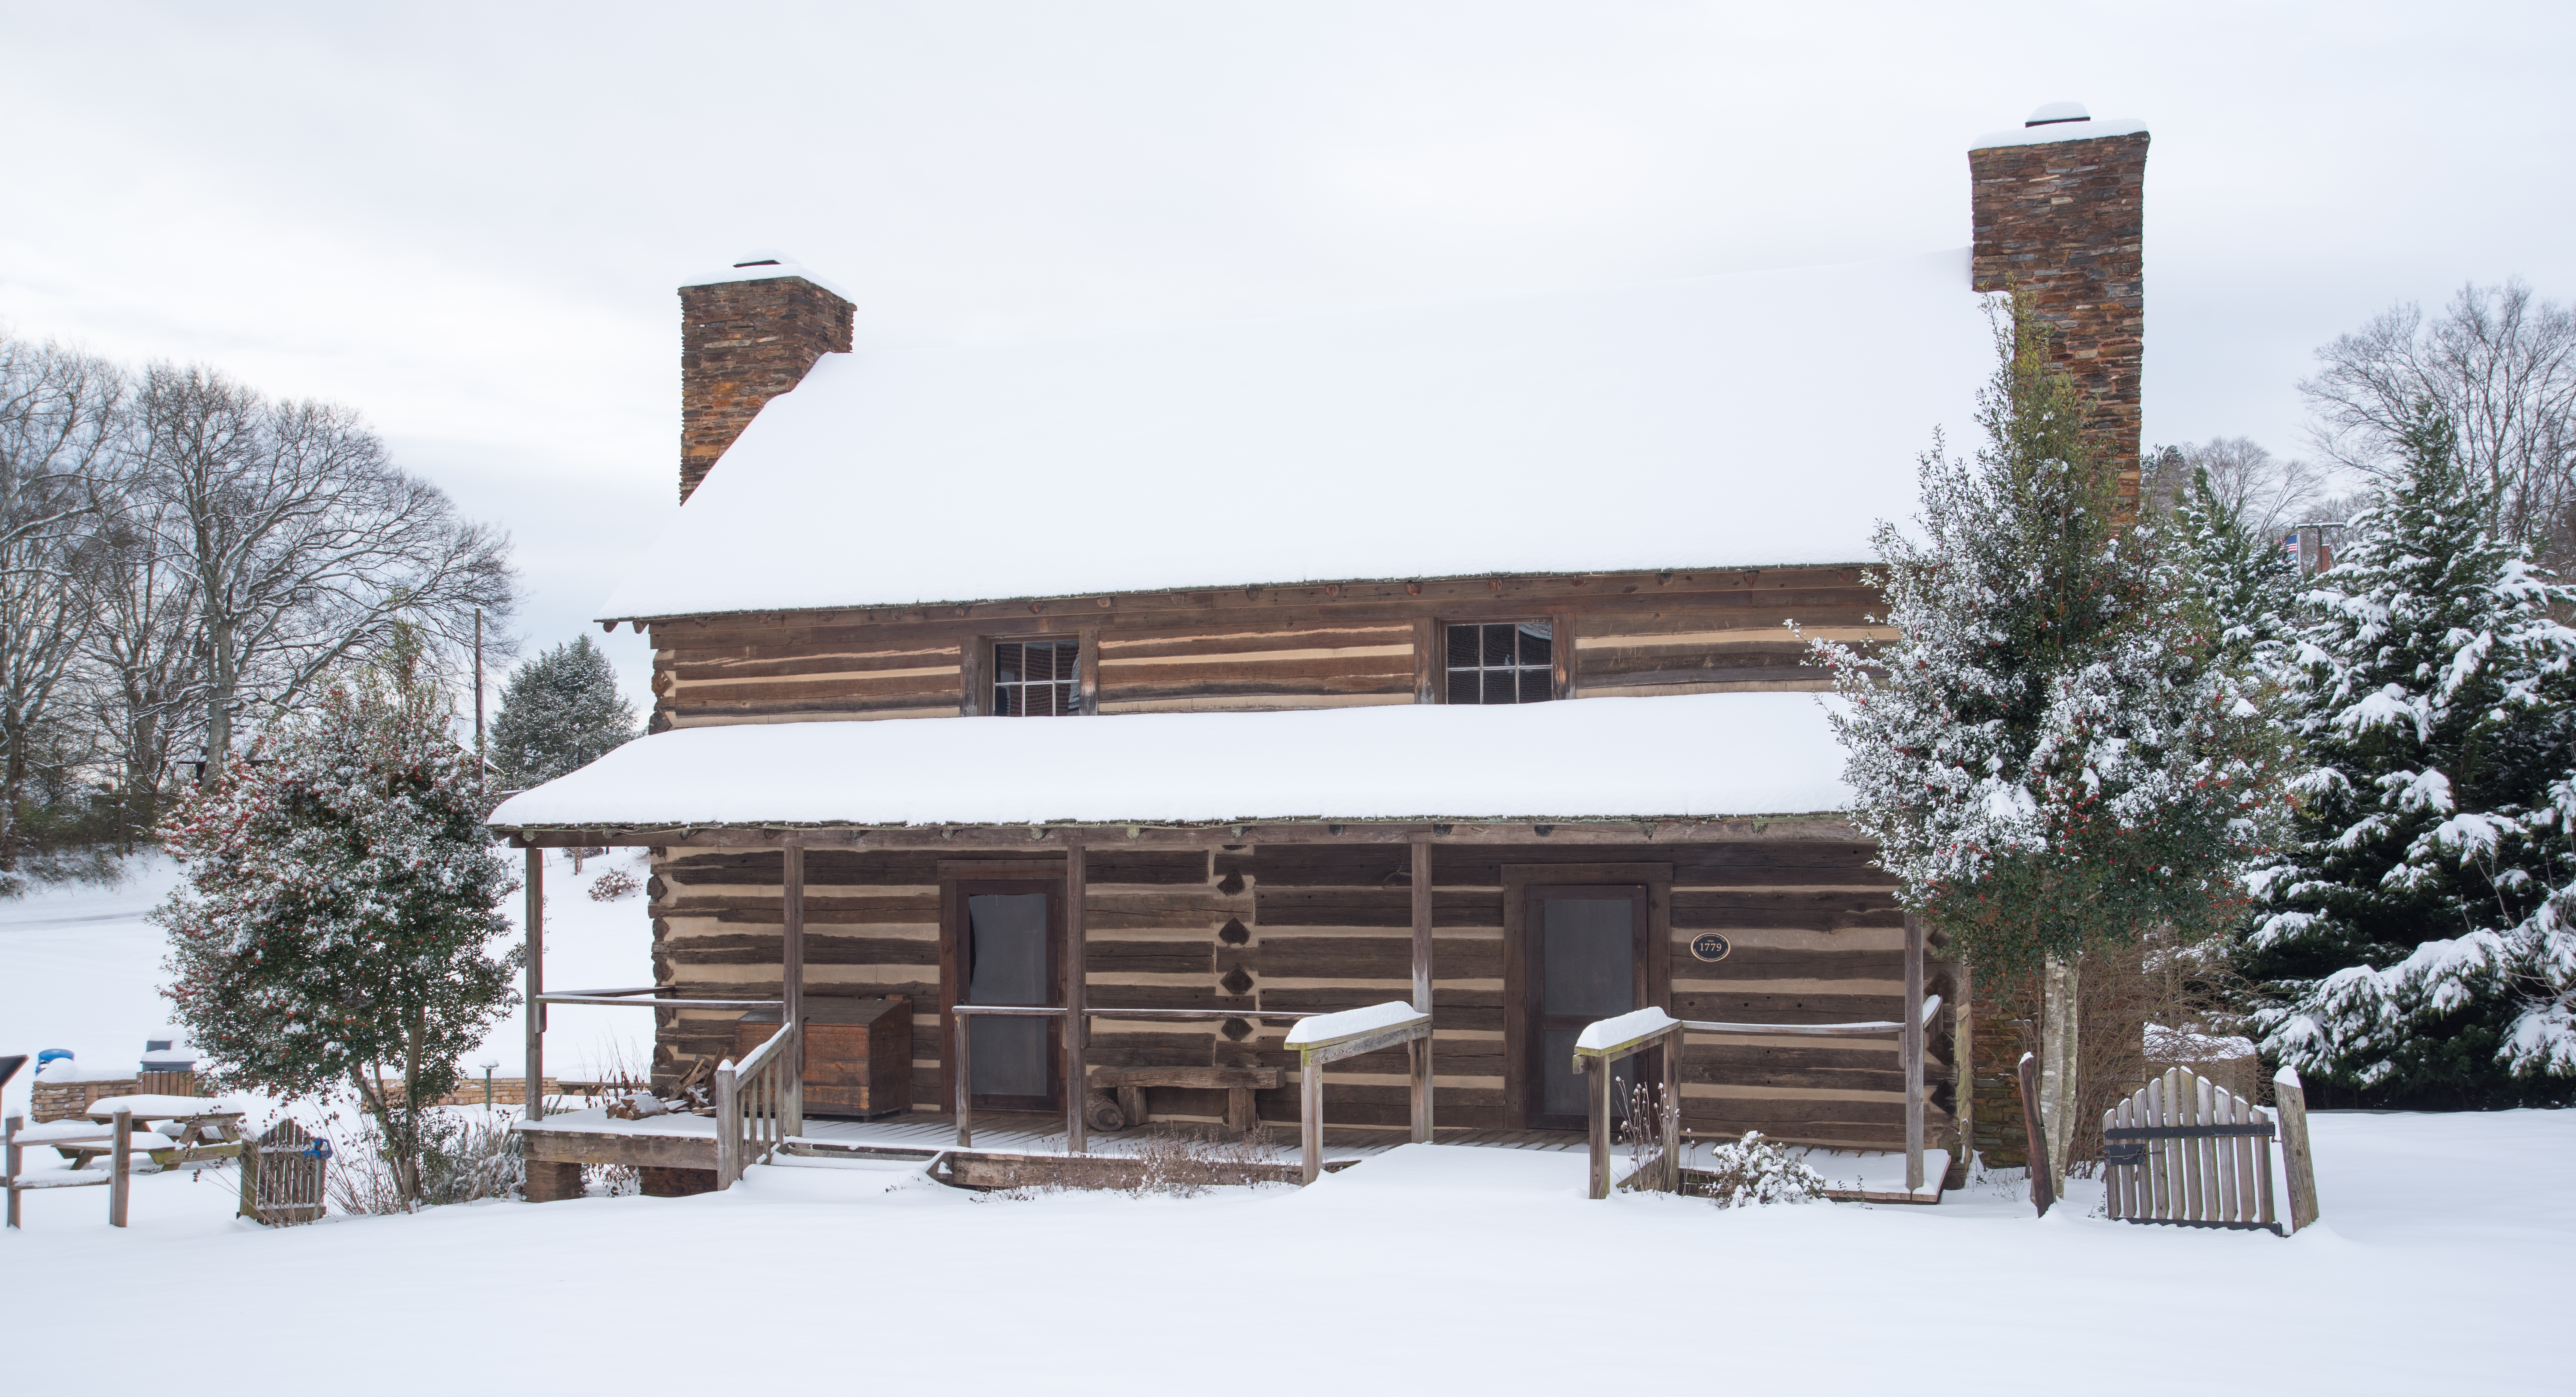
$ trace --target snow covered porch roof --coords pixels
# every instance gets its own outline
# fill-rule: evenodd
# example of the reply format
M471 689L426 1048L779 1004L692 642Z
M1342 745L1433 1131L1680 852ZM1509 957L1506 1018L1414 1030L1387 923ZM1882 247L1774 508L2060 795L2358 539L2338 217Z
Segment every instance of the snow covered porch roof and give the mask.
M1150 713L1045 721L969 720L851 721L683 728L633 741L581 770L506 801L491 824L526 839L550 831L703 831L728 827L950 827L1079 825L1156 827L1333 821L1702 821L1728 817L1835 814L1849 804L1840 754L1819 695L1790 692L1591 699L1513 707L1393 706L1261 713Z

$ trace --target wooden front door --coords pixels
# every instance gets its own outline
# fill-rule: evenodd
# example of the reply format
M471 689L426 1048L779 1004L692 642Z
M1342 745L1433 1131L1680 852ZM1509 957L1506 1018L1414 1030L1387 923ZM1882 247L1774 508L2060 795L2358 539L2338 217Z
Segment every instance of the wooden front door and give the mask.
M1649 987L1649 898L1644 885L1532 886L1524 889L1522 977L1525 1031L1524 1118L1532 1129L1586 1129L1587 1083L1571 1066L1575 1042L1586 1025L1654 1002ZM1654 1069L1646 1054L1623 1061L1618 1076L1629 1082ZM1624 1117L1624 1092L1614 1091L1613 1110Z
M1061 1005L1062 884L1035 880L975 880L956 884L950 962L956 969L944 987L949 1005ZM972 1091L976 1108L1052 1112L1061 1109L1061 1028L1059 1019L970 1016Z

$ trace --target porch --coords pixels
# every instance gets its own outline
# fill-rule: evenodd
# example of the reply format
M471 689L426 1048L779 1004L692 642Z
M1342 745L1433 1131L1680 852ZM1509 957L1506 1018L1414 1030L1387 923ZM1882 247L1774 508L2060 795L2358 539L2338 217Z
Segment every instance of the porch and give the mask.
M1068 1151L1068 1122L1059 1114L974 1112L974 1146L960 1147L953 1113L916 1110L868 1121L807 1119L801 1133L782 1142L778 1153L787 1157L868 1160L918 1165L941 1182L971 1188L1084 1184L1081 1175L1105 1161L1134 1160L1151 1140L1172 1138L1170 1125L1087 1132L1083 1153ZM711 1115L684 1113L635 1120L611 1119L602 1108L557 1111L519 1126L531 1162L704 1171L706 1178L676 1192L712 1189L717 1164L716 1121ZM1950 1157L1945 1149L1927 1150L1924 1188L1908 1191L1904 1152L1815 1149L1806 1158L1828 1181L1827 1197L1841 1202L1937 1204ZM1565 1154L1568 1190L1582 1187L1589 1135L1573 1130L1506 1130L1436 1127L1434 1141L1441 1145ZM1409 1131L1330 1126L1322 1132L1323 1172L1339 1172L1408 1143ZM1299 1143L1286 1131L1272 1133L1266 1150L1279 1182L1297 1182L1301 1166ZM1706 1167L1708 1151L1721 1142L1684 1136L1678 1155L1685 1177Z

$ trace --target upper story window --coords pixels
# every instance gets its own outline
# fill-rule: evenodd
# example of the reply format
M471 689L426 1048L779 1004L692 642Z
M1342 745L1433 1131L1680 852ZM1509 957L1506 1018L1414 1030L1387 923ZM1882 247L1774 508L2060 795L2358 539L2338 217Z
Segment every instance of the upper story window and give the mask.
M1458 704L1504 704L1546 701L1554 697L1554 643L1550 621L1449 624L1447 628L1447 702Z
M1078 714L1077 694L1080 641L1069 638L1060 640L997 642L993 647L993 714L997 716L1056 716Z

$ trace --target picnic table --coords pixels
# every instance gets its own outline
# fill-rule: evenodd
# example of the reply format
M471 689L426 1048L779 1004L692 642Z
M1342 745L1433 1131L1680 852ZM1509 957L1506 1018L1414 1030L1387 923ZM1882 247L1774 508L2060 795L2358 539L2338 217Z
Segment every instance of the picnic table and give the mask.
M241 1109L228 1106L222 1099L163 1096L126 1096L101 1099L88 1109L86 1122L59 1121L20 1132L20 1144L50 1145L77 1170L85 1168L91 1159L113 1153L112 1121L119 1110L126 1111L137 1124L151 1127L137 1130L129 1140L129 1151L147 1154L156 1166L166 1169L189 1163L236 1158L242 1153Z

